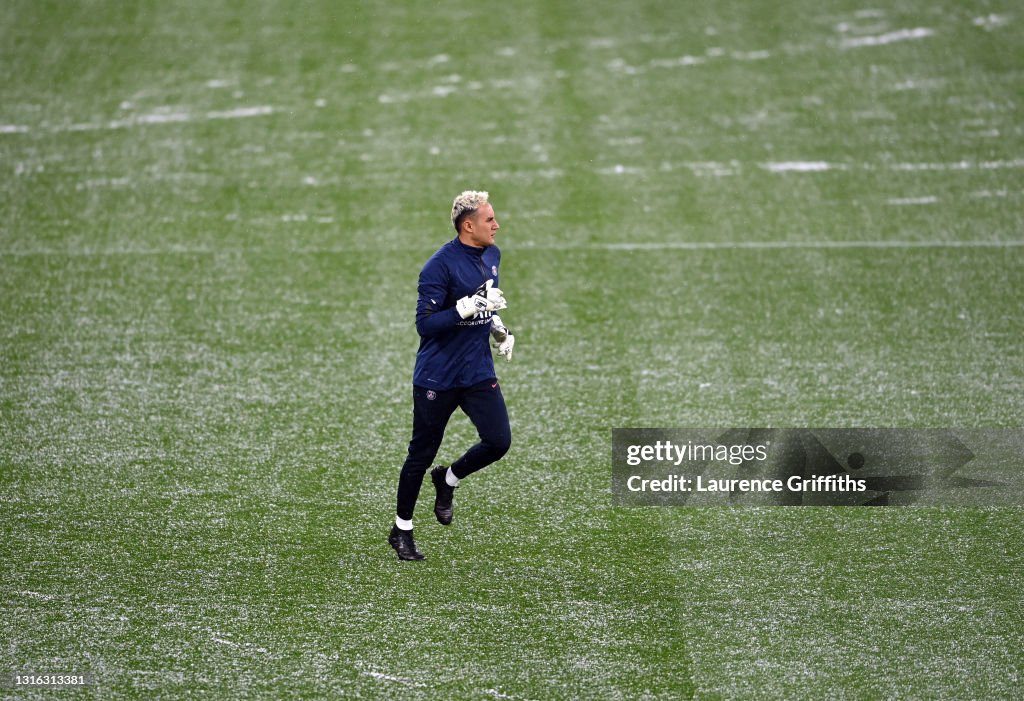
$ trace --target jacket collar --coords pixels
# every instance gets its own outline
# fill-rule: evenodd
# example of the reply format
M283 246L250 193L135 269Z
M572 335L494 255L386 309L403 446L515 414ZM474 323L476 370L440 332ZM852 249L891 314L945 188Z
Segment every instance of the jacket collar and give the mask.
M474 255L481 258L486 249L485 247L476 247L465 244L456 236L453 240L453 244L460 249L467 253Z

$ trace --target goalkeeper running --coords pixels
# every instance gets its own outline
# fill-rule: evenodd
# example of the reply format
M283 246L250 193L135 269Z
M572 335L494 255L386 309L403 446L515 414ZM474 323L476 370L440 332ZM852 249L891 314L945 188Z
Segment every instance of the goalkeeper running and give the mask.
M429 472L435 491L434 514L442 526L453 522L453 494L460 480L502 458L511 446L511 431L505 402L497 380L489 342L492 338L498 354L510 362L515 340L496 312L506 308L505 296L497 286L501 252L494 242L499 226L486 192L466 191L455 198L450 219L458 235L433 254L419 275L416 326L420 339L413 376L413 428L407 456L399 475L396 518L388 539L401 560L419 560L425 558L414 542L412 518L424 476L440 448L448 421L456 408L462 409L477 429L479 441L449 466L437 465Z

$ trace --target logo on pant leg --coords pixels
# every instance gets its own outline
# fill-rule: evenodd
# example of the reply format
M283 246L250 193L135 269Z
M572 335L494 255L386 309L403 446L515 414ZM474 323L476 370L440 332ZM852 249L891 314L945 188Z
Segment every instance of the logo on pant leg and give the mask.
M425 395L427 399L428 400L432 401L436 399L436 393L432 390L428 390Z

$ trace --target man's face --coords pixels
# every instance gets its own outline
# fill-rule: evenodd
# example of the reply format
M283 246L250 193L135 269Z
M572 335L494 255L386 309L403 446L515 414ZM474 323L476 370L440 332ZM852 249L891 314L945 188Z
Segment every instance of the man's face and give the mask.
M500 227L496 219L492 206L488 203L484 203L471 215L464 222L462 239L465 244L477 247L488 247L494 245L496 233Z

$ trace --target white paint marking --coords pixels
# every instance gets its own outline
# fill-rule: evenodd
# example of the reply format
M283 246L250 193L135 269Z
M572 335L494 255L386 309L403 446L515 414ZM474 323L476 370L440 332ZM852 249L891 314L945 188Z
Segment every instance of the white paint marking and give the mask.
M20 125L0 125L0 134L26 133L30 131L29 127Z
M493 696L500 699L510 699L518 701L523 701L523 697L520 697L503 693L496 689L490 688L483 690L482 694L483 693Z
M963 160L953 163L895 163L890 166L891 170L902 171L945 171L968 170L975 168L983 170L992 170L1024 167L1024 159L1014 159L1012 160L975 162Z
M900 41L920 39L932 36L936 33L931 28L920 28L898 30L879 35L845 38L838 45L843 49L885 45Z
M708 242L692 241L582 243L573 245L579 250L620 251L709 250L840 249L1005 249L1024 247L1024 239L1016 240L928 241L774 241ZM122 256L162 256L182 254L209 254L215 252L208 247L172 245L160 248L92 248L74 249L42 248L15 250L0 250L0 257L53 256L78 257L101 256L105 257ZM288 250L294 254L337 254L369 250L358 246L298 246ZM521 243L522 249L543 250L559 247L551 244L536 244L530 241Z
M118 188L131 186L132 182L129 178L125 177L119 178L105 178L89 179L81 183L76 184L76 190L81 191L81 190L98 188L103 187L107 187Z
M812 162L791 161L789 162L774 162L762 163L761 167L773 173L794 172L821 172L830 170L837 167L827 162L816 161Z
M272 114L274 112L274 108L270 106L253 106L251 107L242 107L230 110L222 111L211 111L206 114L206 119L228 119L247 118Z
M415 687L424 687L424 684L415 682L409 679L372 671L363 671L362 673L375 679L393 682Z
M548 168L535 171L492 171L489 176L495 180L533 179L538 178L551 180L565 176L564 170L553 168Z
M598 169L597 173L604 175L621 175L625 174L636 175L644 172L643 168L629 166L625 166L621 164L616 164L615 166Z
M925 90L941 88L945 85L945 79L922 79L918 80L910 79L894 85L892 89L896 91L919 90Z
M695 242L619 242L600 244L592 244L591 248L605 250L635 250L639 251L678 250L717 250L740 249L765 250L772 249L921 249L944 248L1007 248L1024 246L1024 240L987 241L983 240L967 241L908 241L879 240L875 241L781 241Z
M759 164L761 168L772 173L785 173L792 172L809 173L857 169L870 171L879 168L886 168L893 171L945 171L992 170L1024 168L1024 158L1007 160L975 162L966 160L948 163L892 163L879 166L868 163L854 164L832 163L821 161L799 161L767 162ZM741 169L741 163L733 161L727 164L711 162L704 163L686 162L680 165L691 169L697 175L723 176L737 174ZM614 174L629 173L640 173L642 169L623 166L623 170L615 170ZM673 163L663 162L661 168L662 172L672 170ZM605 173L612 172L606 169Z
M268 650L266 649L247 642L239 643L219 637L216 633L210 636L214 642L233 647L253 650L267 655Z
M935 196L923 196L921 197L895 198L891 198L887 200L887 204L900 206L905 205L916 205L935 204L940 200Z
M740 169L740 164L736 161L732 161L728 163L712 162L686 162L682 164L697 176L702 177L712 176L717 177L724 177L736 175ZM663 163L662 170L671 169L671 164L667 163Z
M202 119L211 120L248 118L273 114L275 110L272 106L251 106L222 111L211 111L198 116L188 112L182 112L160 111L148 114L139 115L111 121L104 124L92 123L78 123L54 127L49 130L55 133L69 132L92 131L104 129L120 129L141 126L194 122Z
M165 113L156 113L141 115L128 120L123 120L125 126L130 126L134 124L157 124L185 122L189 121L193 118L189 113L183 112L169 112ZM115 123L120 126L121 122L111 122L112 128Z
M767 59L771 57L771 53L766 50L756 50L758 51L738 52L733 52L731 55L733 59L744 61L755 61Z
M988 14L990 15L975 17L972 21L973 24L986 30L987 31L991 31L997 27L1007 24L1009 20L1004 16L993 14Z
M649 62L650 67L661 68L685 67L703 64L708 60L706 58L687 55L671 59L654 59Z

